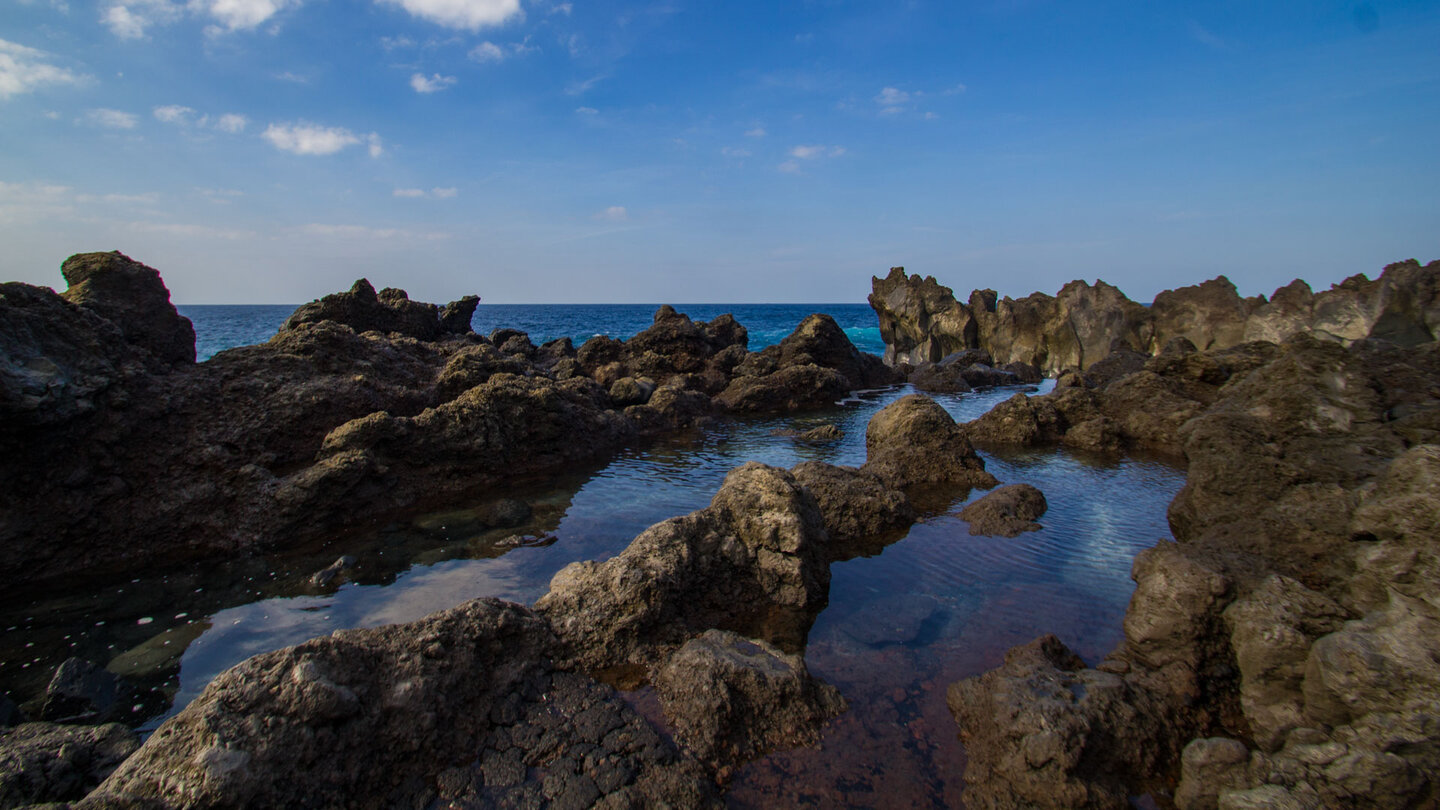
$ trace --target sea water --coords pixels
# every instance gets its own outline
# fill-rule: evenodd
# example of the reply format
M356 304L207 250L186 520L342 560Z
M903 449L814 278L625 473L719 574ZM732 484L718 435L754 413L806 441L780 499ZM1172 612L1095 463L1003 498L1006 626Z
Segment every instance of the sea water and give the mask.
M105 665L154 690L146 704L150 729L194 699L212 678L245 658L340 629L405 622L483 595L533 604L557 571L570 562L613 557L650 524L706 506L730 470L750 460L786 467L809 459L854 466L865 462L864 427L877 411L913 389L903 386L854 395L830 407L805 414L738 418L622 449L606 460L486 495L524 499L534 514L523 526L487 530L472 518L486 503L462 502L312 546L201 564L103 588L56 592L44 598L0 606L0 688L22 699L39 692L58 663L72 654ZM956 512L984 492L957 493L954 502L925 516L897 541L866 556L834 564L828 605L811 630L805 654L811 672L840 689L851 709L826 727L820 748L775 753L736 771L726 800L732 806L958 807L965 758L944 698L948 684L997 666L1008 648L1052 631L1093 664L1120 640L1122 615L1133 588L1128 576L1133 555L1168 534L1164 509L1183 483L1184 471L1174 460L1134 455L1116 459L1046 449L984 454L988 469L1004 482L1039 486L1050 504L1040 530L1011 539L971 536ZM563 335L579 341L595 333L625 337L649 325L653 307L482 307L473 322L479 332L510 323L539 341ZM265 340L291 308L185 308L205 346ZM781 338L813 307L679 307L702 320L731 310L750 329L752 349ZM1016 392L1013 388L934 397L959 421L973 419ZM875 316L862 306L825 307L863 348ZM318 588L309 577L343 554L358 560L338 588ZM791 435L823 424L839 426L845 437L831 444L798 443ZM653 708L654 697L645 690L630 694L639 706ZM532 540L519 548L505 542L517 533Z

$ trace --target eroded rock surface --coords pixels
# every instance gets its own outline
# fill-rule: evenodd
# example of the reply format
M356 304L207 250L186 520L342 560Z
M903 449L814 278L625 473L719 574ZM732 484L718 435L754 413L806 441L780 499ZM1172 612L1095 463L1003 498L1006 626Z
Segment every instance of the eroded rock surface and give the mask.
M605 562L572 562L553 577L549 592L536 602L536 610L554 626L576 666L591 671L626 669L650 670L686 641L712 628L732 630L791 649L799 649L814 618L828 601L829 566L828 539L817 501L789 472L752 462L731 472L707 508L651 526L617 556Z
M139 747L140 741L133 731L117 723L95 726L58 725L46 722L23 723L0 731L0 809L77 800L85 796Z
M665 713L675 727L677 740L705 760L717 764L748 761L778 748L790 748L816 744L824 723L847 708L844 700L836 689L811 677L800 655L787 654L764 641L749 639L729 631L710 630L683 645L658 671L655 682Z
M993 535L1013 538L1023 532L1039 530L1042 526L1035 522L1049 507L1042 492L1033 486L1021 483L1000 487L973 502L960 511L959 517L969 523L969 534L974 535Z
M999 482L985 470L984 462L975 451L966 433L938 403L922 395L909 395L899 399L884 408L871 419L866 431L867 462L862 469L877 476L890 486L901 488L925 486L964 490L969 487L990 488Z
M963 303L933 278L906 275L903 268L892 268L886 278L873 278L870 303L878 314L887 363L932 364L953 353L976 349L990 353L1000 365L1018 360L1053 374L1072 366L1087 370L1120 346L1152 356L1173 340L1185 339L1201 350L1218 350L1257 340L1279 342L1297 333L1312 333L1344 344L1371 337L1409 347L1434 340L1440 327L1440 261L1423 266L1412 260L1388 265L1374 281L1360 274L1316 295L1300 280L1277 290L1268 302L1264 297L1242 298L1224 275L1198 285L1161 292L1149 309L1127 299L1119 290L1102 282L1071 281L1053 297L1039 292L1021 299L999 298L993 290L977 290Z

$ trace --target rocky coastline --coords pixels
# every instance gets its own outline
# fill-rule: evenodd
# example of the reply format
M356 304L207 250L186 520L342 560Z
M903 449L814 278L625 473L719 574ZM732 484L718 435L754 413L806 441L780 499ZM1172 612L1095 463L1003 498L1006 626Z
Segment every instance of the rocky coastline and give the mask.
M893 367L857 351L828 317L811 315L781 344L749 353L745 328L727 317L699 324L667 307L634 339L536 345L516 331L470 332L473 297L439 308L366 283L300 308L270 342L194 363L193 333L170 305L158 272L118 254L82 254L65 262L68 291L0 284L0 493L0 566L15 582L117 577L142 566L245 554L477 491L508 477L546 474L636 440L738 413L795 411L832 402L851 390L909 381L922 390L955 391L1059 377L1048 395L1020 393L964 425L922 393L900 398L870 419L864 466L746 464L732 471L706 508L654 524L611 560L569 564L533 607L480 599L409 624L341 632L253 658L227 672L141 744L122 726L28 721L0 705L0 807L67 801L84 808L247 806L577 807L720 806L731 769L774 749L813 744L846 701L805 669L805 637L829 598L830 564L876 550L971 490L1002 487L969 505L971 531L1007 535L1038 529L1047 499L1020 481L998 482L977 451L1063 445L1092 455L1156 449L1186 460L1187 483L1168 511L1172 535L1138 556L1122 645L1090 667L1053 635L1010 650L1002 667L952 684L947 701L967 750L966 807L1125 808L1139 795L1190 808L1434 807L1440 800L1440 356L1440 263L1391 265L1374 283L1359 276L1318 295L1297 281L1269 300L1241 299L1224 279L1163 295L1148 310L1102 282L1013 302L980 290L963 306L939 283L893 271L872 294ZM662 722L616 691L652 683ZM94 695L98 676L75 670L76 692Z

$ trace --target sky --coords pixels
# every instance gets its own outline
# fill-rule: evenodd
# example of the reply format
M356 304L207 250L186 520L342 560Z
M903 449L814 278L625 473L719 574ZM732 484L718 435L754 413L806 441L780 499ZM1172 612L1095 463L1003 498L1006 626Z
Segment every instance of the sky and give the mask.
M0 278L64 288L58 266L70 253L117 249L160 270L177 303L297 303L348 287L359 276L441 303L474 292L490 303L864 302L872 277L900 264L956 289L1054 293L1069 279L1108 280L1137 300L1225 273L1246 294L1267 293L1299 276L1318 289L1398 260L1440 260L1440 2L1221 1L1165 2L718 0L0 0Z

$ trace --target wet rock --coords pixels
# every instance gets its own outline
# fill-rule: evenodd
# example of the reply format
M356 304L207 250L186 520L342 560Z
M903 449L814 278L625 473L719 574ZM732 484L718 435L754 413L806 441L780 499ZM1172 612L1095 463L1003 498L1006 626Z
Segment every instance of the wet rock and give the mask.
M844 438L844 433L840 428L832 424L826 424L800 433L795 437L798 441L810 443L826 443L839 441Z
M1155 703L1146 693L1115 674L1085 669L1082 661L1052 635L1008 651L1004 667L950 685L946 700L958 723L969 761L965 773L967 806L1003 808L1128 808L1131 785L1156 771L1166 752L1176 746L1165 725L1158 722Z
M115 675L89 661L73 657L66 660L59 666L46 689L39 715L42 720L67 723L94 724L130 719L135 692L132 686Z
M833 405L846 395L852 388L849 380L837 370L809 364L783 368L761 376L749 375L737 376L715 399L727 409L742 412L789 412Z
M135 733L117 723L95 726L58 725L44 722L23 724L0 731L0 807L8 808L80 799L114 771L116 767L139 747L140 743Z
M777 344L750 355L733 369L735 375L715 399L730 410L756 412L783 412L833 404L852 390L877 387L899 382L901 378L876 357L859 352L831 317L823 314L813 314L805 318L790 335Z
M68 301L93 312L118 327L128 343L143 349L165 364L189 364L195 361L195 337L192 324L176 311L158 271L116 251L108 253L88 253L72 255L62 264L62 273L69 287L62 296Z
M1040 530L1042 526L1034 521L1046 512L1049 507L1042 492L1031 485L1022 483L1000 487L970 504L960 511L959 517L969 523L969 534L974 535L991 535L1007 537L1014 537L1024 532Z
M1012 375L1021 384L1039 384L1045 377L1038 367L1029 363L1018 361L1013 361L996 367L998 371Z
M777 749L812 745L818 742L821 728L830 718L846 710L846 703L837 690L811 677L801 656L787 654L764 641L749 639L729 631L710 630L684 644L658 671L655 682L666 715L675 727L677 739L704 760L717 765L748 761Z
M823 517L824 527L831 543L830 561L835 562L876 553L902 534L915 520L915 511L903 493L887 485L878 476L854 468L835 466L817 461L808 461L795 466L791 471L797 481L814 496Z
M1191 741L1182 752L1182 777L1174 797L1177 810L1216 810L1219 797L1224 791L1250 788L1248 769L1250 753L1243 743L1230 738L1202 738Z
M999 482L985 470L983 461L974 450L966 434L934 400L921 395L909 395L892 403L872 417L866 432L867 461L862 469L876 475L892 487L903 488L918 485L948 485L952 487L993 487Z
M908 376L908 381L919 390L932 393L963 393L972 391L973 387L967 380L964 374L966 367L955 364L944 365L928 363L921 363Z
M330 321L347 326L359 333L374 331L387 334L394 333L419 340L432 341L447 335L470 333L470 321L479 298L471 296L449 304L443 311L434 304L411 301L403 290L387 288L378 294L367 279L359 279L348 292L332 294L300 307L282 324L281 331L294 330L304 325Z
M312 575L310 579L311 584L319 587L323 587L328 585L343 573L355 565L356 559L349 555L343 555L328 566Z
M651 526L617 556L603 563L579 562L568 565L553 577L549 592L536 601L536 610L547 619L567 646L567 660L587 670L650 668L688 640L711 628L732 630L794 649L801 644L815 615L827 603L829 576L827 541L822 516L813 496L786 471L751 462L732 471L707 508Z
M647 378L623 377L610 386L609 391L610 399L619 407L645 404L654 392L656 387L654 381Z

